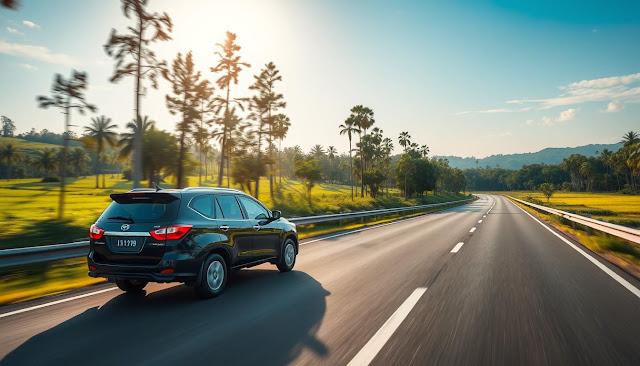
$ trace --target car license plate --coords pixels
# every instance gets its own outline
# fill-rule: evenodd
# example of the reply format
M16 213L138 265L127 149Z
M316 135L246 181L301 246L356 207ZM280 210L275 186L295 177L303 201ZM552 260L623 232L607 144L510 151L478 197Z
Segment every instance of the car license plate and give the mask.
M110 248L112 252L126 253L135 252L139 252L143 244L144 239L139 237L112 237L110 241Z

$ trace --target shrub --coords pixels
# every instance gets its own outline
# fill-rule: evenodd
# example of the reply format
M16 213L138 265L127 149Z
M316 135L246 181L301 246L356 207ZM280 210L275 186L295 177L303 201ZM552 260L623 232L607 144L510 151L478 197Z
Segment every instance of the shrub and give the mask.
M59 177L55 176L49 176L42 178L41 182L44 183L60 182L60 181Z
M132 170L129 168L122 170L122 178L129 181L132 180Z

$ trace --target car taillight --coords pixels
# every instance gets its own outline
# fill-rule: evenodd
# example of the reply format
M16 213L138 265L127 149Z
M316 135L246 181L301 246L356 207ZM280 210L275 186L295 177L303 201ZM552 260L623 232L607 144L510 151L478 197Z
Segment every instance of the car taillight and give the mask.
M156 240L177 240L183 237L192 229L193 225L169 225L171 226L164 227L151 231L150 230L150 235Z
M94 224L92 225L91 225L89 234L91 239L97 239L95 240L102 238L103 235L105 231Z

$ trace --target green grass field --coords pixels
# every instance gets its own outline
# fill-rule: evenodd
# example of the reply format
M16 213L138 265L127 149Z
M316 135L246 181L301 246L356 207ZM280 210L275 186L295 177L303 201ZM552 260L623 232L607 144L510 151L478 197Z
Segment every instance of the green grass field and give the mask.
M591 217L613 223L636 228L640 228L640 196L625 195L614 193L596 193L574 192L558 192L553 195L547 204L546 198L540 192L499 192L517 198L531 201L527 198L532 198L540 201L545 205L561 210Z
M0 147L10 144L14 145L14 147L22 151L27 154L32 155L36 155L37 151L54 148L57 149L61 148L61 145L51 144L38 142L34 142L12 137L2 137L0 140Z
M131 182L120 179L118 175L114 176L106 175L106 189L95 188L95 176L69 179L67 191L64 220L57 220L59 183L41 183L39 179L17 179L9 181L4 180L0 181L0 220L5 224L5 228L0 234L0 249L70 242L87 238L88 227L92 224L111 201L109 193L126 191L131 188ZM290 217L364 210L387 207L396 207L426 203L444 202L462 198L457 195L430 195L422 199L405 200L396 193L376 200L369 197L363 198L357 197L351 202L349 186L330 184L317 185L312 192L312 206L303 195L304 189L300 181L286 180L279 186L273 200L269 194L269 182L264 177L260 183L260 200L273 209L280 209L285 217ZM191 176L188 180L191 186L198 185L198 177ZM213 186L216 182L204 180L202 186ZM170 181L165 187L172 186Z

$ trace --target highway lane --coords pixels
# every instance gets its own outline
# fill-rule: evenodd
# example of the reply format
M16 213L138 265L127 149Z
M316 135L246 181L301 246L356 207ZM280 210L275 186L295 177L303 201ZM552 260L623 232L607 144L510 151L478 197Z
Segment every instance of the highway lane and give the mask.
M380 365L399 364L639 364L640 299L512 204L499 196L482 196L478 201L464 206L368 230L302 245L295 272L280 275L273 266L265 265L236 273L222 298L199 302L186 286L150 285L145 296L130 296L114 290L5 317L1 314L24 308L29 304L0 309L0 364L73 364L84 362L94 364L183 364L199 362L209 364L320 364L341 365L364 358ZM639 282L622 274L626 281L637 288ZM389 318L402 319L393 330ZM407 311L404 319L397 316L403 306ZM417 301L409 308L406 302L412 298ZM61 297L78 296L83 291Z

